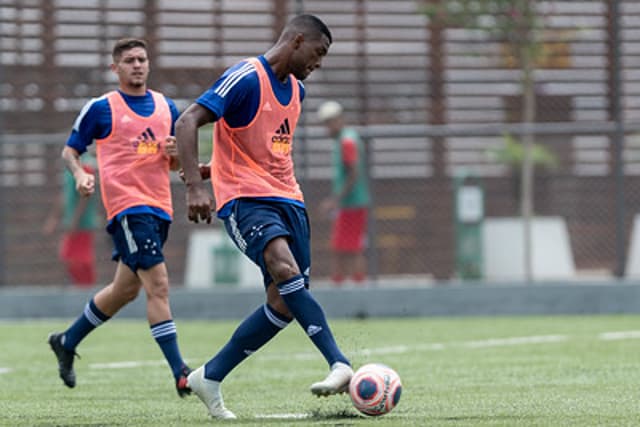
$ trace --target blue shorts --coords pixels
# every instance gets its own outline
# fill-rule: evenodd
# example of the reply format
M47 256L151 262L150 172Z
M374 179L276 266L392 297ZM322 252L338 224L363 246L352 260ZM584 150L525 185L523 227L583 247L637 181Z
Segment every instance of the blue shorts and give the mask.
M150 214L134 214L122 216L119 220L115 220L109 225L108 230L112 237L114 245L112 256L113 261L121 261L135 273L138 269L146 270L165 261L162 250L167 239L170 222Z
M225 229L237 247L259 267L262 272L265 288L273 281L265 265L263 253L268 243L278 237L286 237L289 243L289 247L304 278L307 288L309 283L310 261L310 231L308 217L305 208L286 202L260 200L243 198L236 200L230 215L224 218Z

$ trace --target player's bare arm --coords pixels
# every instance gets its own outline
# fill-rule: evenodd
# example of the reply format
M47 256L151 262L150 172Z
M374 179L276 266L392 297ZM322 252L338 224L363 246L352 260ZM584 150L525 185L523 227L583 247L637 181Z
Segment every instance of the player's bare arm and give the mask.
M211 177L211 162L206 162L208 163L199 163L200 177L205 181L210 179ZM184 174L184 170L180 168L179 171L179 176L182 181L185 182Z
M197 223L201 220L211 223L213 205L212 198L204 183L198 158L198 129L202 126L213 121L215 117L209 110L197 104L191 104L181 115L176 122L175 127L176 137L178 141L178 152L183 171L183 178L187 187L186 198L189 220Z
M62 152L62 157L66 166L72 174L75 180L77 192L85 197L89 196L95 192L95 175L88 173L84 170L80 161L80 155L77 150L69 146L65 146Z

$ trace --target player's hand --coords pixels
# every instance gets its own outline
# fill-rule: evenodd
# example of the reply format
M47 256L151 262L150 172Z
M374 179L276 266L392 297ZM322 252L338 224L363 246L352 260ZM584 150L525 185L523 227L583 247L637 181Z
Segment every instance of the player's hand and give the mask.
M338 204L336 199L332 197L326 199L322 201L320 205L320 209L321 213L325 215L329 215L338 208Z
M211 221L212 216L213 202L212 198L201 181L197 184L187 185L186 197L186 201L188 212L188 219L193 222L198 223L202 220L209 224Z
M210 163L204 164L205 163L200 163L199 165L199 169L201 177L203 180L207 180L211 178L211 168Z
M77 192L84 197L87 197L91 195L95 192L95 175L81 171L75 175L76 187Z
M178 151L176 138L173 136L168 136L165 140L164 151L165 155L166 155L170 157L177 157L178 155Z
M51 236L55 231L57 227L57 222L58 222L55 218L49 217L48 217L46 221L45 221L42 229L42 233L46 236Z
M165 145L164 143L163 151L164 155L168 157L170 161L170 170L175 171L180 168L180 160L178 154L177 142L175 136L168 136L165 140Z

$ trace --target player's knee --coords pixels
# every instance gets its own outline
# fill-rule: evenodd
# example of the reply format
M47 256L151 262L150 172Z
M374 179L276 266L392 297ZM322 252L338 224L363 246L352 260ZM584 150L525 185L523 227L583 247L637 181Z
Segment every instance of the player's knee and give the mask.
M156 298L161 299L168 299L169 295L169 285L168 281L160 280L161 281L156 281L152 283L146 287L147 298L152 299Z
M140 288L139 286L131 286L123 289L120 295L122 301L126 304L130 303L131 302L137 298L139 294Z
M278 238L271 242L264 251L264 260L268 271L276 283L280 283L300 274L299 268L293 256L289 250L287 241L283 238Z
M295 263L285 258L273 258L267 264L267 268L275 282L278 283L283 282L295 276L300 274L299 268Z

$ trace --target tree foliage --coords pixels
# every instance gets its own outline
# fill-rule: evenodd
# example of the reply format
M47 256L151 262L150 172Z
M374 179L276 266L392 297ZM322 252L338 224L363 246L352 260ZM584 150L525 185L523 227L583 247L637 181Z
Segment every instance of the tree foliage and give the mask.
M531 64L541 52L540 33L544 28L544 15L537 10L536 1L529 0L432 0L425 7L425 12L430 18L432 25L443 27L466 28L470 30L479 30L485 33L492 39L505 43L510 46L511 50L519 56L520 64Z

